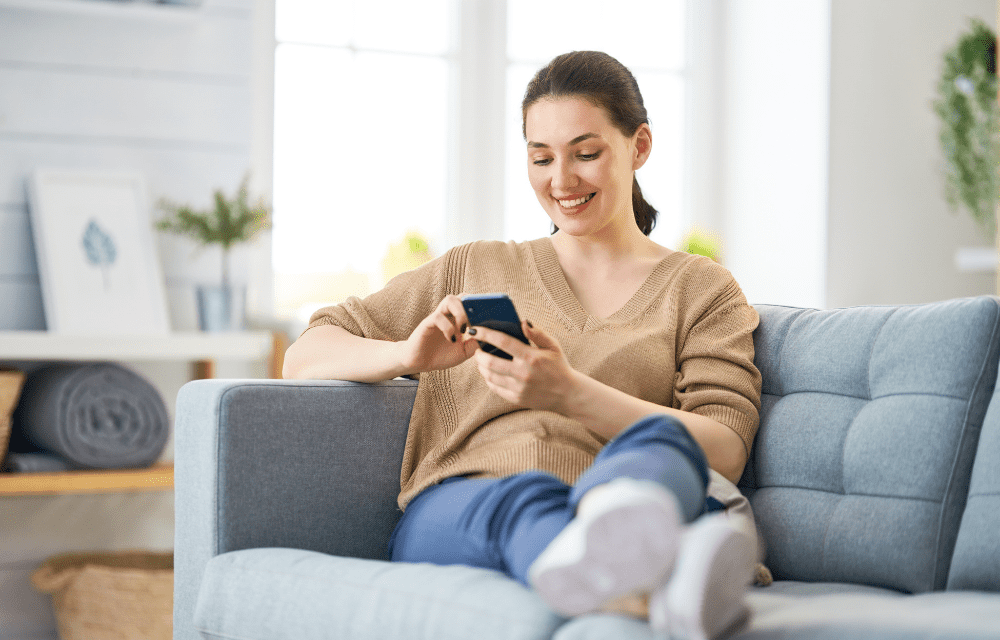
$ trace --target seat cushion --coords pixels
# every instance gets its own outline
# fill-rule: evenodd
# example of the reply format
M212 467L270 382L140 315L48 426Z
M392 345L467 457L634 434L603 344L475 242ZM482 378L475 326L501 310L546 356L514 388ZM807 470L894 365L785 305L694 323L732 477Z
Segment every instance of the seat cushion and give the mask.
M894 307L861 307L823 311L758 305L761 323L755 334L756 362L763 376L761 421L750 465L740 486L750 499L765 541L768 565L777 578L807 581L850 582L914 592L944 589L967 494L976 446L996 379L1000 333L1000 307L996 298L986 296L922 305Z
M230 552L214 557L207 565L196 606L195 626L206 638L254 640L301 640L305 639L398 640L491 640L544 640L564 621L549 610L535 594L498 572L467 567L401 563L340 557L310 551L278 548L263 548Z
M939 592L915 595L865 586L829 583L806 583L786 581L751 590L748 600L752 613L749 624L726 640L842 640L847 637L853 640L1000 640L1000 595L975 592ZM571 620L557 631L552 640L661 640L642 622L618 616L596 615Z

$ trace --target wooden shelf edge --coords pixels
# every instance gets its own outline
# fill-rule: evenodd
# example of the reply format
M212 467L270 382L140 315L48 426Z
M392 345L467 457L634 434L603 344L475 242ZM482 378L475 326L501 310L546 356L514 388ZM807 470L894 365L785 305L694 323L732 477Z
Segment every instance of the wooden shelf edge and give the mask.
M14 496L108 493L137 491L172 490L174 482L174 469L172 464L164 464L140 469L71 471L51 473L0 473L0 497Z

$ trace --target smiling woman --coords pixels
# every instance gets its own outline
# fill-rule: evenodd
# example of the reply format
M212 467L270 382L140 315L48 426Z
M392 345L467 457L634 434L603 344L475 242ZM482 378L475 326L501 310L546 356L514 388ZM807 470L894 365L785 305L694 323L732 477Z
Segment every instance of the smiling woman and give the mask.
M419 376L401 468L399 506L405 510L389 544L393 561L467 565L497 570L531 588L558 614L572 616L617 609L619 600L628 599L628 611L647 611L654 630L686 638L713 638L744 615L743 597L752 575L757 543L747 515L704 515L734 495L758 425L761 376L753 364L753 333L758 317L727 270L706 258L673 251L647 237L656 215L637 188L635 174L651 155L652 139L641 95L629 69L604 52L576 51L558 56L536 73L521 104L530 183L548 219L560 229L528 242L476 241L458 245L423 266L397 276L372 295L319 309L285 358L284 376L374 382L405 376ZM505 292L521 317L522 342L479 319L474 327L463 303L468 294L493 294Z

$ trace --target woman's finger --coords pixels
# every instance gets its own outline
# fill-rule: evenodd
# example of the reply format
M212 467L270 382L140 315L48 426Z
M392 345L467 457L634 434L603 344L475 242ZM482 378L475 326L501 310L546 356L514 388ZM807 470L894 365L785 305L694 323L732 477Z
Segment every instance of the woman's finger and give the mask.
M468 327L469 323L464 307L460 297L455 295L449 295L444 298L443 301L447 308L449 313L454 320L459 333L464 333Z
M482 355L476 354L478 368L481 375L488 388L495 394L511 403L521 404L521 397L518 391L518 383L515 377L498 370L494 367L510 367L510 362L484 353Z
M487 343L502 350L516 358L525 358L530 352L531 347L525 344L519 340L503 332L486 327L476 326L476 339Z
M468 327L468 321L460 298L454 294L450 294L442 299L438 306L437 311L454 324L458 333L464 333L464 328Z
M514 365L512 361L493 355L479 348L474 356L481 372L486 371L495 376L512 377L514 374Z
M551 350L559 350L560 346L558 342L542 329L533 325L529 320L522 320L522 330L532 343L539 348Z
M446 339L452 342L457 342L458 330L453 318L448 317L442 313L435 313L432 318L432 321L435 327L439 329Z

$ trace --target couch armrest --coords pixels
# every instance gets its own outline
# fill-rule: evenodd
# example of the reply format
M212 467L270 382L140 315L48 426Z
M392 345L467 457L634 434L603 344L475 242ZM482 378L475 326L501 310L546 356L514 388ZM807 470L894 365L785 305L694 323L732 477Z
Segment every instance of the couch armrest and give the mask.
M386 544L400 514L396 505L402 456L417 383L406 379L367 385L338 381L255 380L201 380L186 384L178 394L175 427L175 570L174 639L199 638L191 623L204 566L215 555L240 549L263 547L288 547L363 558L386 558Z

